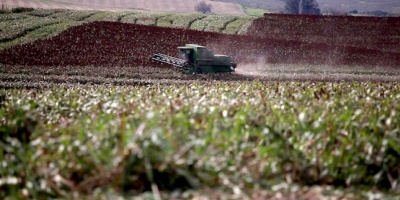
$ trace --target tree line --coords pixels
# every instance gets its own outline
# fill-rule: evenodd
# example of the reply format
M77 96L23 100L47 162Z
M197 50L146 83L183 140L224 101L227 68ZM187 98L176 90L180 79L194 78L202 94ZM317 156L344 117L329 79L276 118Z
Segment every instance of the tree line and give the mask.
M284 0L285 2L284 12L288 14L301 14L316 15L320 15L321 13L318 3L317 4L316 0Z

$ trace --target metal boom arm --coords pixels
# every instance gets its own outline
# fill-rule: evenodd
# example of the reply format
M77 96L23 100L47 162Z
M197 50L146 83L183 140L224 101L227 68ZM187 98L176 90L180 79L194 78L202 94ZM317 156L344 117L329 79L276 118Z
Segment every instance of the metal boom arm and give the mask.
M183 68L185 65L187 61L186 61L182 59L177 58L163 54L159 53L157 53L152 56L152 60L153 60L168 64L181 68Z

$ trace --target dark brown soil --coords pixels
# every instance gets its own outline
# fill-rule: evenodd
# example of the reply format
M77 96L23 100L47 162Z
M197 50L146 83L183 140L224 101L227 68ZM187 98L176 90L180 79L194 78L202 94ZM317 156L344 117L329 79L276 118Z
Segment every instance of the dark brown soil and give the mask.
M323 43L342 46L358 47L362 49L377 50L382 50L388 52L400 52L400 17L379 17L329 16L299 15L265 14L263 18L256 19L248 31L250 35L266 38L296 41L301 41L317 43Z

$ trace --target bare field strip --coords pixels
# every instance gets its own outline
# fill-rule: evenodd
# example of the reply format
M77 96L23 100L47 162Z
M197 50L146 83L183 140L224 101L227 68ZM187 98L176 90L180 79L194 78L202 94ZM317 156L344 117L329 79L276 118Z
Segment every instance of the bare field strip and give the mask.
M283 81L299 81L304 82L309 81L326 82L349 81L382 82L400 82L400 71L391 69L377 71L354 69L356 68L342 68L342 70L326 71L322 68L299 66L281 66L269 67L269 69L255 67L251 69L248 65L244 67L239 67L235 73L229 74L189 75L183 74L173 69L133 67L119 67L111 68L89 66L49 67L32 66L28 67L24 66L0 66L0 88L37 88L83 86L109 86L163 84L190 84L194 82L201 84L213 84L221 82Z

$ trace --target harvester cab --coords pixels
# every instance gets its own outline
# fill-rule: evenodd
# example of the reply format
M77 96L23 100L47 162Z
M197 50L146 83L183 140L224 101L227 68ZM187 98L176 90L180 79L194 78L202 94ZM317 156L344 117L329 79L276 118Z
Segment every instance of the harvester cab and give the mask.
M162 54L158 53L154 54L152 58L153 60L172 65L178 67L186 73L192 74L203 73L209 73L230 72L234 71L236 67L236 63L232 62L229 56L223 55L216 55L206 47L194 44L187 44L184 46L178 47L179 53L179 58L177 58Z

